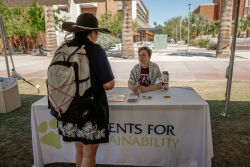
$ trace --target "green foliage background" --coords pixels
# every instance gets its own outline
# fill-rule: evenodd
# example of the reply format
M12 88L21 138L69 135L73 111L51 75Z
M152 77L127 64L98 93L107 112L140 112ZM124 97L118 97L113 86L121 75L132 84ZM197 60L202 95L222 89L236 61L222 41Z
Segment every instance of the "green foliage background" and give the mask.
M25 36L30 37L34 37L40 32L45 32L45 28L44 11L42 7L37 7L39 6L34 5L31 7L11 7L13 8L8 7L4 7L0 1L0 12L2 15L3 20L6 32L8 36L18 35L23 37Z
M43 7L40 7L36 6L36 2L32 7L4 7L0 1L0 12L2 15L3 22L5 27L6 34L12 45L14 45L14 41L10 40L17 36L20 42L16 45L21 45L23 49L23 53L27 53L27 49L28 45L27 40L31 38L35 38L40 32L45 32L45 26L44 11Z
M208 36L215 37L219 33L220 21L209 21L207 17L205 15L199 14L190 13L190 23L189 28L190 34L189 39L194 39L199 36L203 35L204 36ZM163 34L168 34L169 37L173 38L177 36L179 40L180 34L180 26L181 28L181 39L183 40L187 40L188 38L188 17L186 17L182 18L178 16L170 19L164 22L164 25L157 24L154 20L154 24L155 28L162 28ZM241 32L247 32L245 37L250 37L250 14L249 14L242 17L244 18L239 18L238 23L237 36L240 37ZM234 27L232 24L232 32L233 34L233 29ZM231 23L234 24L234 21Z
M115 46L115 44L120 43L121 43L121 39L110 35L108 34L103 34L101 33L98 38L96 43L102 46L103 49L107 50L111 47Z
M117 38L121 38L122 30L122 12L118 12L114 14L113 15L111 11L107 11L109 12L102 14L100 19L99 20L99 25L101 28L105 28L111 31L111 35L117 37ZM139 25L137 21L138 20L132 20L132 31L135 32L136 32Z
M0 3L0 12L2 15L4 25L6 33L7 36L12 46L15 44L17 46L21 46L23 50L23 53L27 53L28 43L27 44L28 39L35 39L39 33L44 32L45 32L46 29L45 24L44 8L35 4L36 0L34 1L34 6L30 7L6 7L2 5L1 0ZM54 10L54 16L56 28L57 31L62 32L61 26L63 22L67 21L70 17L62 16L64 17L59 17L60 12L57 8L57 10ZM13 39L17 36L19 41L17 44Z
M122 26L122 13L120 12L118 12L114 14L111 13L111 11L109 11L106 13L101 15L101 18L99 20L99 25L101 28L105 28L109 30L110 32L111 30L111 35L112 35L119 38L120 36L121 38Z

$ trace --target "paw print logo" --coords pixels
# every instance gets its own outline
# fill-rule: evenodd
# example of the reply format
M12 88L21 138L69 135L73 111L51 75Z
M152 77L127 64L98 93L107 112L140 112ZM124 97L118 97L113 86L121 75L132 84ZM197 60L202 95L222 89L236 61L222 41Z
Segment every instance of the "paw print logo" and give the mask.
M54 132L55 130L57 133L57 121L54 117L49 123L45 121L41 123L38 127L38 129L39 133L46 134L41 137L40 138L41 143L45 144L49 146L53 147L57 149L61 149L62 148L61 139L60 135ZM65 144L69 144L68 142L64 142Z

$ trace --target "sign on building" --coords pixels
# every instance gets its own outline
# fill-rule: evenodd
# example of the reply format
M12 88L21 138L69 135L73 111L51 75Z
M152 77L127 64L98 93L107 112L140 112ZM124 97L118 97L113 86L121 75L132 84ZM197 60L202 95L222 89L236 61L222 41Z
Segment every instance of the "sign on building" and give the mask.
M156 34L158 35L154 35L154 49L167 49L167 42L168 36L166 35L160 34Z

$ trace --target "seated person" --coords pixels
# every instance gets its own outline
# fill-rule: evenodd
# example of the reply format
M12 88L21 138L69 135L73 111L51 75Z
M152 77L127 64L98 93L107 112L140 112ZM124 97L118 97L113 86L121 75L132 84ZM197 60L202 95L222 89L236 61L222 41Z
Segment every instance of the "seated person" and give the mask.
M128 87L135 92L137 92L139 89L142 93L146 92L159 89L161 88L161 82L162 84L161 76L161 72L157 64L150 61L151 57L152 51L150 48L143 46L145 47L142 47L138 48L138 52L139 56L138 55L139 63L140 64L135 65L133 69L131 70L130 75L128 82Z

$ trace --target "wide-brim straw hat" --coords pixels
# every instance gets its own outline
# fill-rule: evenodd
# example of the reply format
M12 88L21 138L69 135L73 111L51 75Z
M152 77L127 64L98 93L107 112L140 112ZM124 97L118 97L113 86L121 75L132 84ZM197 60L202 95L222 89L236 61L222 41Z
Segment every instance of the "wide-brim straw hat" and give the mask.
M78 32L91 30L95 31L94 30L104 33L110 33L110 31L106 29L98 27L98 20L93 14L89 13L83 13L85 14L80 14L77 18L76 23L72 22L64 22L62 25L62 29L69 32Z

